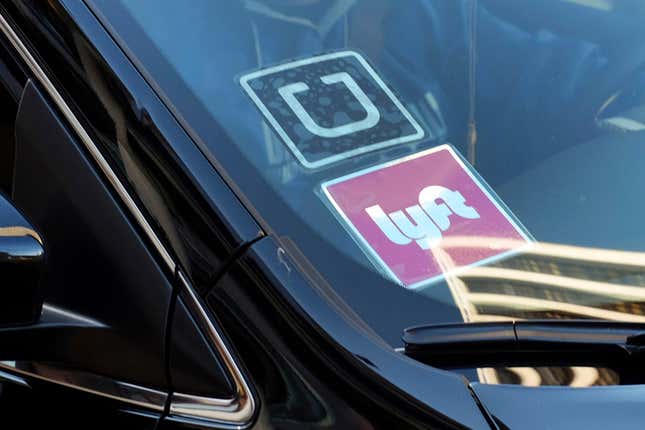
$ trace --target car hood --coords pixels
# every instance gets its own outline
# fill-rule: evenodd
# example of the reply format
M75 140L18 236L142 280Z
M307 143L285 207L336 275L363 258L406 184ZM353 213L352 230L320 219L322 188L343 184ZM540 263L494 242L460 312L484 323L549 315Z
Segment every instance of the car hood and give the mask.
M605 429L609 428L632 429L641 429L645 420L645 410L642 406L642 400L645 395L645 387L639 385L627 386L594 387L585 389L562 387L538 387L498 386L474 383L472 389L492 418L501 429L517 429L530 430L583 428L588 429Z

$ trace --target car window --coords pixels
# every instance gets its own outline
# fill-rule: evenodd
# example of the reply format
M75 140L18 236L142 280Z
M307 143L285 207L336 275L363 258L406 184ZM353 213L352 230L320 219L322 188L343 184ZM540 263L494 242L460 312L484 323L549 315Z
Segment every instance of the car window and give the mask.
M389 0L247 0L219 2L196 0L192 2L93 0L91 6L221 173L242 193L266 228L307 260L367 322L396 347L404 327L424 322L477 321L536 318L595 318L643 322L645 235L640 219L645 203L640 197L645 179L641 165L645 152L645 50L642 43L645 4L637 1L547 0L415 0L404 2Z

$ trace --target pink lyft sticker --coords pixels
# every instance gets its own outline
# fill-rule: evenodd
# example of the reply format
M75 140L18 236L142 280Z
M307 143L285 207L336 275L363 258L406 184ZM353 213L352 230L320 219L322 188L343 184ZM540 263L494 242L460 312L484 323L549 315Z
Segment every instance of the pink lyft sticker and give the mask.
M531 243L529 237L486 189L449 145L443 145L410 156L353 173L324 183L322 189L349 229L381 268L406 288L416 288L426 285L467 266L479 265L497 260L517 252Z

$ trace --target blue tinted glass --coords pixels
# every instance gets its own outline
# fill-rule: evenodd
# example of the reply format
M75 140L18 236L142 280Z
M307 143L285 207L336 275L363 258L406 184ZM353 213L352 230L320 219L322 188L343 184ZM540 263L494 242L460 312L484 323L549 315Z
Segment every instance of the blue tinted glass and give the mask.
M645 232L642 227L645 141L645 2L633 0L234 0L224 1L94 0L94 9L210 158L242 191L269 228L305 257L342 296L389 341L397 345L402 327L422 322L557 317L645 320L642 316Z

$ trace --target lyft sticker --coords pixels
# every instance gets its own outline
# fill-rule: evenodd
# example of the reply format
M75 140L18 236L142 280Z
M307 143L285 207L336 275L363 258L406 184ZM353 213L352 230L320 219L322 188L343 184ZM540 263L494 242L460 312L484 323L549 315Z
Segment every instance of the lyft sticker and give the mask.
M488 263L511 255L526 247L530 242L529 236L478 179L449 145L442 145L417 154L367 169L324 183L321 188L348 228L377 264L389 275L404 286L412 289L424 286L466 267Z
M304 167L316 168L364 153L421 139L425 132L364 58L358 53L351 51L343 51L287 63L246 74L239 79L242 87L275 131Z

